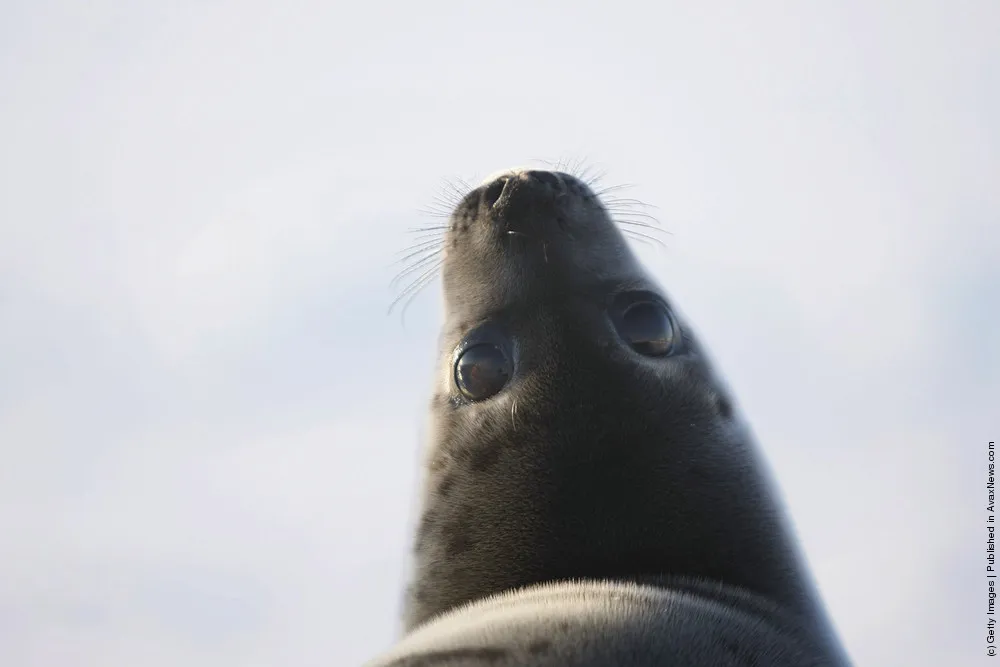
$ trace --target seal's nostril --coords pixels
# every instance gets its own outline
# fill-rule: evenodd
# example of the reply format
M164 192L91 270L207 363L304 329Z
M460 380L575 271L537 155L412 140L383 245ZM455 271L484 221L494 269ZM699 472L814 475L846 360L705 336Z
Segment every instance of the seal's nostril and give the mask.
M561 189L562 183L558 175L549 171L536 171L532 170L525 173L526 176L539 182L543 183L556 190Z
M479 203L482 208L508 221L527 215L533 211L538 213L539 207L551 207L557 199L566 193L565 182L560 174L552 172L531 170L510 172L500 176L482 186Z
M487 209L492 208L500 197L509 179L505 176L503 176L490 183L483 192L483 204Z

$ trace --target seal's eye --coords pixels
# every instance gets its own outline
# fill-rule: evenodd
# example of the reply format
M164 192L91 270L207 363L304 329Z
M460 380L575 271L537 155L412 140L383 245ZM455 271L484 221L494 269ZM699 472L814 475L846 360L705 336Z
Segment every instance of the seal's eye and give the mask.
M627 306L615 320L619 335L637 352L646 356L658 357L669 354L674 348L676 333L672 320L665 306L657 301L651 300L638 300Z
M455 363L454 373L456 385L465 397L474 401L484 400L498 393L508 382L512 374L511 362L498 345L488 343L479 343L469 347L460 355Z

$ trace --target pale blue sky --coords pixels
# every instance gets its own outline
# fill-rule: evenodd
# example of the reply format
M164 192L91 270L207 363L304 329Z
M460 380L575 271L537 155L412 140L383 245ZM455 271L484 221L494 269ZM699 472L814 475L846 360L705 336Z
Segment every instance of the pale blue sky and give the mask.
M435 284L413 303L404 325L386 314L395 257L448 177L474 178L535 159L583 159L651 205L672 236L667 250L640 253L696 326L734 389L774 468L836 623L859 666L978 665L985 650L985 442L998 437L1000 234L1000 4L984 1L534 3L150 2L6 2L0 22L0 375L0 663L6 666L351 665L374 655L396 637L426 400L430 389L439 305Z

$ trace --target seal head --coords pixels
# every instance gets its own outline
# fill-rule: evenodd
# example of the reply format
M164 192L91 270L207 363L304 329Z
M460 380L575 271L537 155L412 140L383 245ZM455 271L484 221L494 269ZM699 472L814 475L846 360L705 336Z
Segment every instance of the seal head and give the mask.
M575 578L635 580L678 576L708 579L744 587L803 611L810 607L803 569L767 475L747 428L734 417L732 403L690 330L657 284L646 274L598 197L582 182L565 173L521 170L503 175L469 193L455 210L445 240L443 276L445 308L440 372L433 402L425 495L416 543L416 574L406 615L409 627L470 600L528 584Z
M731 636L759 631L770 650L743 648L758 656L837 655L838 649L766 468L751 435L693 333L665 293L643 269L604 204L588 185L566 173L519 169L499 175L469 192L454 210L444 240L443 277L445 315L431 414L421 513L416 533L414 572L405 608L407 635L392 664L486 664L499 649L514 664L584 664L571 657L597 632L622 625L633 643L605 644L591 656L688 656L677 664L752 664L712 660L727 654ZM559 643L559 657L529 659L531 634L538 641ZM532 611L536 596L559 601L550 618ZM792 659L765 664L841 664L836 660L803 662ZM715 646L714 654L684 647Z

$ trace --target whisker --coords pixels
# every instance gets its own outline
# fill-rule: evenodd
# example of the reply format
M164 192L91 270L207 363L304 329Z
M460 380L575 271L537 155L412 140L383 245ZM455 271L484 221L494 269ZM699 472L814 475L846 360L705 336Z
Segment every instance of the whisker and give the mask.
M597 168L593 166L588 166L581 171L577 177L577 178L585 183L589 188L594 189L597 183L604 179L606 176L606 170L600 170L593 174L591 173Z
M420 212L437 218L448 218L472 188L462 178L446 179L440 190L434 197L430 206L420 209Z
M441 246L428 246L413 250L405 256L397 259L391 264L393 266L405 263L412 258L422 256L429 256L441 253ZM415 260L415 262L423 261L424 257L422 257L418 260Z
M451 222L443 225L428 226L423 228L413 228L408 230L408 233L414 236L418 236L437 235L443 238L445 235L453 226Z
M532 158L529 162L536 162L544 165L554 171L567 171L565 158L560 158L554 162L550 160L542 158Z
M407 232L413 236L413 244L395 254L399 257L391 265L403 264L402 270L390 280L390 288L395 288L406 282L405 286L387 308L390 313L402 302L401 319L405 316L405 311L414 298L427 284L433 280L444 261L442 254L445 242L445 236L452 226L449 221L444 224L434 223L408 229ZM433 198L431 204L419 210L422 214L438 219L449 220L458 206L473 189L465 179L458 177L445 179L440 189Z
M449 218L455 207L454 204L445 201L433 200L431 204L420 209L418 211L436 218Z
M421 267L423 269L421 273L404 287L402 288L393 305L401 298L414 289L414 286L421 282L428 276L434 274L443 263L443 258L438 261Z
M424 208L417 209L417 212L424 215L436 218L448 218L451 214L451 210L437 209L424 207Z
M612 219L620 223L643 227L662 232L666 232L662 227L657 220L641 219L635 219L626 214L624 215L616 215L612 216Z
M429 227L421 229L414 228L407 230L407 234L414 240L434 237L443 239L447 233L451 226L450 223L449 225L437 227Z
M443 263L444 259L439 257L440 253L435 252L421 258L402 270L390 281L390 287L394 287L400 283L406 276L425 268L429 265L433 263L435 259L438 259L439 263Z
M413 244L402 250L397 252L396 255L400 255L409 251L435 244L443 244L444 239L442 235L433 235L433 236L424 240L418 240Z
M433 202L446 208L452 208L460 201L460 197L457 191L448 190L446 191L442 191L436 194L432 200Z
M626 236L637 240L641 239L645 239L654 243L665 249L668 247L664 241L653 236L642 233L632 229L623 230Z
M405 252L410 249L417 247L418 244L422 244L426 242L436 240L444 243L445 234L441 232L424 232L422 233L413 233L412 240L412 244L401 252Z
M446 202L453 208L459 204L464 199L468 192L472 189L461 179L456 178L455 180L446 180L444 189L439 196L439 201L442 200ZM455 181L461 182L461 188Z
M572 158L562 157L555 162L545 159L537 158L531 161L543 164L553 171L560 171L568 174L587 184L591 188L598 182L604 178L606 174L603 170L594 175L590 173L597 168L593 165L586 165L587 158Z
M628 209L623 209L615 207L604 207L611 213L618 214L646 221L659 227L660 222L659 219L652 215L639 211L635 211Z
M613 222L629 229L635 228L639 228L652 235L673 236L672 233L660 227L641 222L640 222L615 218Z
M656 247L654 243L644 238L633 236L627 231L623 232L627 238L641 244L645 246Z
M443 232L449 229L450 225L435 225L431 226L427 226L414 228L410 228L406 231L411 234L434 231L439 231Z
M607 186L599 190L595 191L595 195L602 198L608 193L622 190L634 187L634 185L630 184L618 184L620 185Z
M607 197L602 199L606 204L613 205L635 206L643 208L650 208L655 209L659 207L637 200L639 199L629 198Z
M400 315L402 321L405 317L405 313L408 307L415 297L429 284L434 280L437 275L437 270L443 263L443 259L439 262L431 267L417 279L408 285L397 297L390 305L388 312L391 313L394 307L403 299L403 306Z
M564 170L579 179L587 167L586 160L583 156L579 156L567 158L564 162Z

